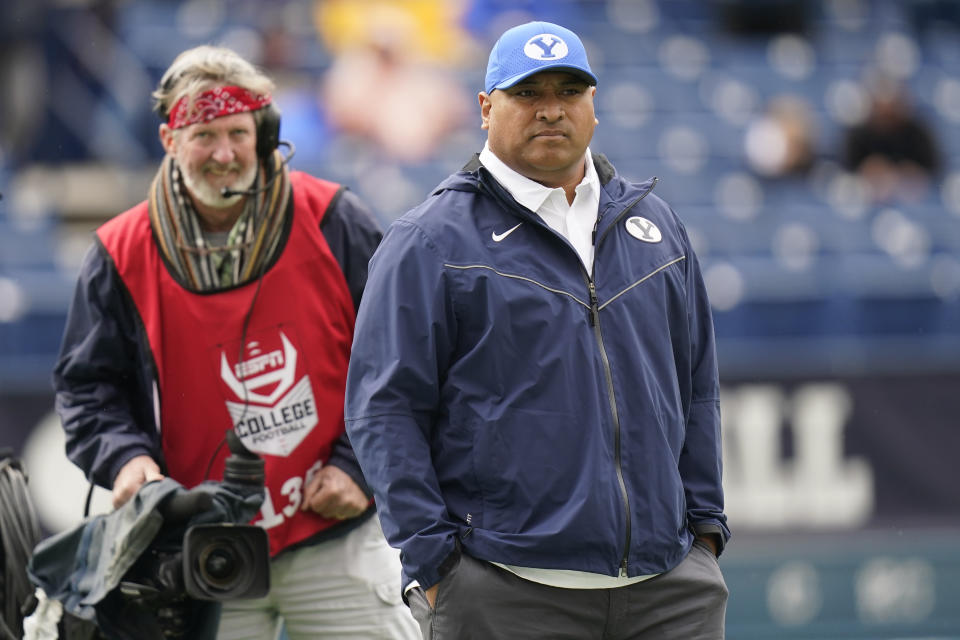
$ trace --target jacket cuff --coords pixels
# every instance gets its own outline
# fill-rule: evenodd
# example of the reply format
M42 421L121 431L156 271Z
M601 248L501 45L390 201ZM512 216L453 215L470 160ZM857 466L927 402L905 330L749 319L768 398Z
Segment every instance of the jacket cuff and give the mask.
M408 596L409 591L414 587L418 587L424 590L440 582L456 567L460 560L462 553L461 546L459 540L455 540L455 546L454 550L450 552L437 568L436 573L438 577L437 581L424 587L419 581L409 577L404 569L401 573L401 596L404 603L409 607Z
M138 456L145 455L154 460L160 467L165 476L167 471L163 467L162 462L158 461L153 451L147 448L136 447L127 450L117 455L114 461L109 468L109 485L101 484L98 480L95 473L91 473L89 480L95 484L98 484L107 490L112 491L118 475L122 469L129 461Z
M336 467L345 472L357 485L364 493L368 499L372 500L374 496L372 490L367 483L359 467L356 462L349 459L337 456L329 459L328 464Z
M333 443L332 451L327 463L340 469L346 473L352 479L368 498L372 500L374 496L372 490L367 483L364 476L358 460L346 432L343 432Z
M725 547L727 538L723 529L720 525L716 524L702 523L704 524L694 524L693 529L696 536L713 536L717 546L717 557L721 555Z

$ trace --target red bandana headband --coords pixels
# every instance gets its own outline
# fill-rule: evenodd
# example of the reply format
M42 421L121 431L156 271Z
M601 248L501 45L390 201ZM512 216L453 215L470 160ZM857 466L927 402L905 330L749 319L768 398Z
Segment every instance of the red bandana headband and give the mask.
M272 100L270 94L255 94L248 90L237 86L221 86L199 93L191 102L188 96L184 96L174 105L169 114L168 125L173 129L179 129L189 125L208 122L219 117L258 110L270 104Z

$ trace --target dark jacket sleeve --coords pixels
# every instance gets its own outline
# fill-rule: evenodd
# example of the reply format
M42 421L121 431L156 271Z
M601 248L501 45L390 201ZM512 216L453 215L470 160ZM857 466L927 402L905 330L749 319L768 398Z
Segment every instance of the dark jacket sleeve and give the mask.
M146 344L142 324L124 285L105 249L97 241L85 257L68 314L59 357L53 373L53 383L56 394L55 405L66 433L66 450L68 458L83 470L92 482L111 489L116 475L126 462L138 455L150 455L163 468L162 452L154 415L154 390L152 357Z
M730 536L724 512L724 498L722 484L722 460L720 422L719 382L712 314L698 261L684 232L688 258L685 262L687 286L687 317L690 339L691 378L690 385L690 405L686 427L686 436L679 460L679 470L683 482L687 504L687 517L697 535L716 534L720 551Z
M456 323L453 300L448 293L438 246L418 227L402 219L392 225L371 264L370 282L358 318L347 382L345 413L346 425L364 469L374 489L380 521L389 544L401 550L404 586L414 579L425 589L440 581L448 558L455 557L458 526L448 511L431 461L431 448L442 385L454 351Z
M321 221L321 230L344 275L353 300L355 311L358 310L367 279L369 261L382 238L382 231L369 209L357 195L344 188L337 195ZM334 444L329 463L345 471L369 497L374 496L365 480L348 437L345 432Z
M355 312L358 308L367 281L368 263L382 238L382 230L370 210L356 194L344 188L338 194L321 221L321 230L346 279L354 304Z

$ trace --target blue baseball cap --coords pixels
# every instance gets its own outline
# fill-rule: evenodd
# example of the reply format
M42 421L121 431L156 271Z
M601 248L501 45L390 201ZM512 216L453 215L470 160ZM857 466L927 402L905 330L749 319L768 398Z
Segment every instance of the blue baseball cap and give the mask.
M491 50L485 78L485 91L488 95L495 89L505 89L538 72L550 69L569 71L581 77L591 85L597 85L597 79L590 68L584 46L580 39L573 31L549 22L537 21L515 26L503 33Z

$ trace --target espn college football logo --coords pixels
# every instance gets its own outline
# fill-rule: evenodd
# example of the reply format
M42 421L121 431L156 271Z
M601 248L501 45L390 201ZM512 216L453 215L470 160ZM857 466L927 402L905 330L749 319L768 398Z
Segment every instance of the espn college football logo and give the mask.
M318 423L317 408L309 377L305 372L305 367L298 362L298 353L293 343L278 326L251 338L243 348L243 359L238 359L239 343L233 343L236 348L226 345L220 353L220 375L229 392L226 404L237 434L248 449L257 453L278 456L288 456Z

